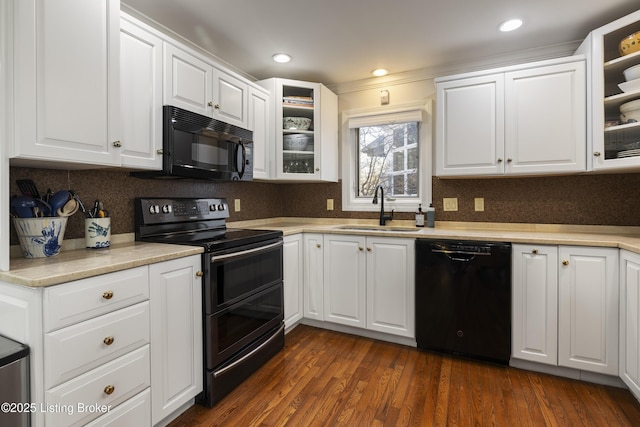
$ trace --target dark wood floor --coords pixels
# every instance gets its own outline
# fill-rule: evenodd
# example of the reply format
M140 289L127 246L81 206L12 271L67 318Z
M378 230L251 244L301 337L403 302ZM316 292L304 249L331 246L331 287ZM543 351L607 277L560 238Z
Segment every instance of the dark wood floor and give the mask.
M640 405L628 390L576 381L522 370L445 356L408 347L300 325L286 336L286 348L210 410L196 404L172 423L170 427L205 426L425 426L437 425L469 426L640 426Z

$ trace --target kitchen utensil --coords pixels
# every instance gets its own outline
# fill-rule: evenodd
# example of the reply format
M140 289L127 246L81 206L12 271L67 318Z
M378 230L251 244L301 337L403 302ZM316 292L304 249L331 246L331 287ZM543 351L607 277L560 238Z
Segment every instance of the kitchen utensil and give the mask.
M79 205L75 199L71 198L63 205L63 206L56 211L57 215L57 216L64 217L68 217L74 214L78 211L80 206Z
M40 198L40 195L34 182L30 179L20 179L15 181L17 185L22 194L26 196L30 196L34 198Z
M18 218L29 218L45 216L51 216L51 206L42 200L28 196L14 196L10 201L11 210Z
M636 32L626 37L620 41L619 46L619 51L622 56L627 55L635 52L640 51L640 32Z
M60 190L53 194L50 198L50 203L52 212L56 213L70 200L70 195L69 191L65 190Z
M69 192L72 198L78 203L80 211L85 214L86 217L87 213L86 209L84 205L80 199L77 194L74 190L69 190Z
M640 64L636 65L628 68L623 71L624 76L626 81L632 81L638 79L640 79Z
M621 115L620 117L621 121L626 123L631 120L640 121L640 99L621 104L620 109Z
M303 117L283 117L283 129L309 130L311 123L311 119Z

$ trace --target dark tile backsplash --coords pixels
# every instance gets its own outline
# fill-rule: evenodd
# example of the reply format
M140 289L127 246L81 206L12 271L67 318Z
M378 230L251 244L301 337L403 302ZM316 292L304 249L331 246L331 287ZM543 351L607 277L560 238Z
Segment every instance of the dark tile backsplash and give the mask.
M452 180L433 178L434 205L436 209L436 220L486 222L612 225L640 226L640 174L618 174L614 175L586 175L555 177ZM188 180L155 180L132 178L126 171L110 170L74 171L10 167L10 194L20 194L15 181L24 178L32 179L42 194L47 190L74 189L87 206L99 198L110 212L112 219L112 234L134 232L133 199L138 196L169 197L226 197L233 208L233 199L241 199L241 212L235 212L231 208L229 221L268 218L284 216L376 219L377 212L343 212L341 208L341 183L284 184L261 182L242 182L216 183ZM78 213L69 219L65 238L83 238L83 216ZM442 197L458 197L458 212L442 212ZM474 212L474 197L484 197L485 212ZM326 198L334 198L334 211L326 211ZM396 214L396 219L413 219L413 213ZM11 229L11 244L17 244L15 233Z

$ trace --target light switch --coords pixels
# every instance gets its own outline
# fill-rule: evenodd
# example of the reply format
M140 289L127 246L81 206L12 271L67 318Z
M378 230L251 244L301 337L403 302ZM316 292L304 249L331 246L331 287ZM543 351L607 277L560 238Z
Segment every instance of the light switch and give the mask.
M241 209L241 203L240 199L234 199L234 208L235 212L239 212Z
M330 211L334 210L334 199L327 199L326 202L327 210Z
M484 198L475 198L474 201L475 207L475 211L484 211Z

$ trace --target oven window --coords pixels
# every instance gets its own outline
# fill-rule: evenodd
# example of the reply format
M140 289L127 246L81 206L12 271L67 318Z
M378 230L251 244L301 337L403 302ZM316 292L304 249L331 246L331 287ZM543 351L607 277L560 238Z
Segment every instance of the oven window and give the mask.
M205 298L211 298L210 308L214 311L266 287L282 281L282 246L277 247L263 251L242 255L241 252L238 256L216 261L211 264L211 284L209 292L205 292Z
M252 337L253 332L260 331L266 325L274 320L278 320L282 315L283 311L281 294L282 288L278 286L261 293L254 298L250 298L233 306L227 311L220 315L217 321L218 325L218 352L222 353L235 344L241 342L248 337L254 339L258 337Z

